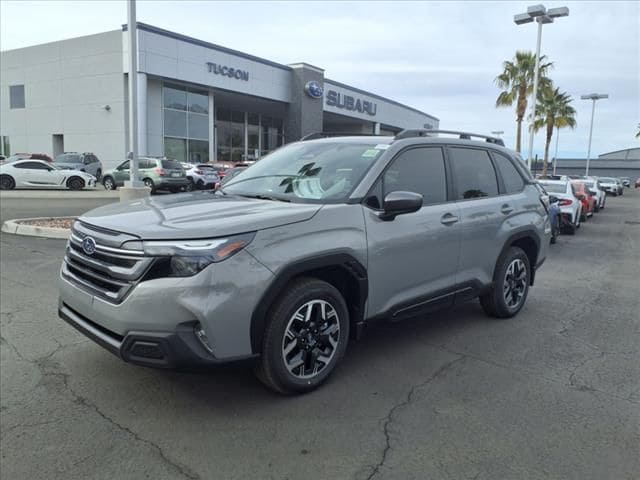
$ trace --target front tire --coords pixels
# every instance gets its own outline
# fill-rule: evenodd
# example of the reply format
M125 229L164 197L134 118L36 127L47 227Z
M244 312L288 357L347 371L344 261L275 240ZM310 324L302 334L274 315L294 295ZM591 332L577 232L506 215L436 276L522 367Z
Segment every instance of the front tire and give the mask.
M297 394L312 391L322 384L335 369L345 352L349 336L349 313L344 299L338 290L330 284L319 279L304 277L292 282L270 309L264 334L261 357L256 369L256 375L269 389L282 394Z
M71 190L78 191L78 190L82 190L84 188L85 184L84 180L78 177L72 177L68 179L67 183L67 187Z
M515 316L525 304L528 292L531 275L529 260L525 252L517 247L511 247L499 258L494 275L494 285L490 292L480 297L481 305L487 315L498 318L509 318Z
M0 175L0 190L11 190L15 188L15 181L10 175L4 174L5 175Z

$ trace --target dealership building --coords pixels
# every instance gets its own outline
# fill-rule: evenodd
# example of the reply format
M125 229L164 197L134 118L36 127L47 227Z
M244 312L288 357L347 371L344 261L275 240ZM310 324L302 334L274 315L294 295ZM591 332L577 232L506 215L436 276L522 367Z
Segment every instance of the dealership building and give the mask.
M255 160L281 145L315 132L394 133L406 128L438 128L440 121L436 117L384 97L328 79L323 69L304 63L285 65L138 22L137 32L138 146L140 155L164 156L190 162ZM54 156L66 151L94 152L108 169L126 158L128 131L128 33L125 26L120 30L1 52L0 65L0 153L46 153Z

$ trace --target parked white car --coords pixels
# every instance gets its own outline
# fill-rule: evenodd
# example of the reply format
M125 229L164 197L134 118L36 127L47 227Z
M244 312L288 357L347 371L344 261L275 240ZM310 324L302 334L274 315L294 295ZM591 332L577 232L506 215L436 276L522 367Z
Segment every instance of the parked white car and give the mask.
M594 177L586 177L583 181L586 187L592 194L596 199L595 212L605 208L606 198L606 193L600 184L599 180Z
M602 188L605 192L614 196L623 195L623 187L621 183L618 179L610 177L599 177L599 181Z
M220 180L216 170L213 165L205 164L194 164L184 162L180 163L185 170L187 178L192 182L192 189L213 189Z
M0 166L0 190L10 190L16 188L61 188L73 190L80 190L86 187L95 187L96 183L96 178L88 173L75 170L63 169L58 167L54 164L39 160L26 159L4 164Z
M575 192L572 185L569 181L559 180L548 180L539 180L539 182L544 188L550 196L558 197L558 205L561 211L561 229L572 235L573 235L580 226L580 218L582 214L582 205L579 199L575 196Z

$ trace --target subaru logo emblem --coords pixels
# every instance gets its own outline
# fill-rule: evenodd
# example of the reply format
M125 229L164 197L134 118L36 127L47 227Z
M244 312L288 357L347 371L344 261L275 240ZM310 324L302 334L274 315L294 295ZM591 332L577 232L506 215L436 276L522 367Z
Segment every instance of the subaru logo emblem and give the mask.
M318 99L322 97L324 92L322 86L319 82L315 81L308 81L305 86L305 91L311 98Z
M82 242L82 248L84 252L88 255L92 255L96 250L96 244L95 240L91 237L85 237Z

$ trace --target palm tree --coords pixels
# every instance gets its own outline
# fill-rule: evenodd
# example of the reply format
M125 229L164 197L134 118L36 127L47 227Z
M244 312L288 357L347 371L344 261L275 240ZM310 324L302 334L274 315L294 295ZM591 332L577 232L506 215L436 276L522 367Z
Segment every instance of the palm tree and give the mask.
M516 51L514 59L503 63L503 72L496 77L495 82L498 87L503 90L499 95L496 101L496 107L511 106L516 102L516 120L517 124L516 145L516 151L521 152L522 123L527 109L527 97L532 94L533 88L535 69L535 54L528 51ZM551 62L546 62L546 56L540 56L540 66L539 89L549 85L550 81L545 74L554 66Z
M546 130L546 137L544 153L542 176L546 176L548 164L549 150L554 127L558 129L567 127L574 128L576 125L576 110L569 104L574 100L565 92L560 92L559 88L553 88L552 85L548 85L539 91L538 99L536 107L536 117L533 122L533 127L536 132L545 126Z

